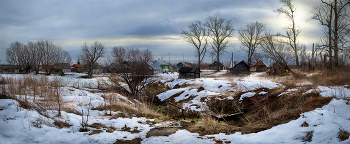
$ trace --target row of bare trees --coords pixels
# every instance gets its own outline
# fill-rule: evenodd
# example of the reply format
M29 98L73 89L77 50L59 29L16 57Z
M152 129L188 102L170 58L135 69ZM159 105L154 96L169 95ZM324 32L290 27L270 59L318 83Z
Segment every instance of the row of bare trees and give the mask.
M339 61L340 55L344 55L349 58L350 46L350 17L349 13L350 7L350 0L328 0L330 1L321 0L322 4L314 9L313 15L313 19L314 19L320 22L324 29L324 33L325 37L321 39L322 44L320 45L320 49L326 53L329 60L328 63L328 68L332 69L334 67L339 67Z
M316 63L318 61L330 69L339 67L342 60L342 62L349 57L350 47L349 49L350 41L350 15L348 14L350 6L350 0L330 0L326 2L322 0L322 5L314 8L313 16L312 18L319 21L324 28L325 37L321 39L322 45L313 46L311 52L307 52L305 45L299 43L299 35L301 31L299 27L296 24L296 8L291 0L279 0L284 5L275 11L281 14L285 15L291 24L285 28L285 34L273 34L267 33L263 34L264 29L264 25L257 22L255 23L248 24L246 28L239 30L239 39L242 43L242 49L248 52L248 63L251 67L251 59L257 48L261 48L268 58L272 59L282 70L290 70L287 64L295 64L297 68L304 67L307 65L312 68ZM317 55L321 56L318 60Z
M182 30L181 34L187 42L193 45L196 49L196 55L198 59L198 67L200 68L201 63L203 60L207 52L209 46L210 48L211 46L212 52L216 57L217 65L216 67L218 72L220 69L220 56L224 53L226 48L229 46L228 43L228 38L232 37L233 35L234 28L232 24L231 20L227 20L222 18L210 16L206 19L204 25L201 21L195 22L189 25L189 30Z
M10 46L6 51L6 55L7 61L10 65L14 65L21 70L25 70L25 73L29 73L31 69L35 69L37 74L38 72L41 67L46 70L47 73L50 74L49 67L49 65L54 65L60 70L61 74L64 74L62 70L61 65L58 63L71 63L71 58L68 52L64 50L60 47L53 44L52 42L48 41L39 41L36 43L30 42L29 41L27 45L23 45L23 44L17 41L10 44Z
M238 30L238 38L241 43L241 50L247 52L247 64L252 67L254 59L262 57L259 51L265 52L265 57L269 58L284 71L286 70L290 71L288 65L295 64L297 68L305 67L305 65L314 65L318 53L323 64L327 64L329 69L340 66L340 60L344 60L350 56L350 17L349 12L350 4L350 0L330 0L326 2L322 0L322 5L314 8L313 16L312 18L319 21L324 28L325 38L321 38L322 44L312 48L312 52L307 52L305 44L300 44L299 37L301 30L296 22L297 15L296 14L297 9L291 0L280 0L282 7L274 11L285 16L289 20L290 24L284 28L286 32L282 33L272 34L266 31L264 24L256 22L247 24L245 27ZM209 47L213 48L211 53L215 53L216 59L218 62L220 60L220 56L228 45L228 38L233 36L233 27L231 21L216 17L208 17L203 25L200 21L189 24L189 28L187 31L183 30L181 34L187 42L193 45L196 49L196 53L199 68L204 58Z
M298 68L300 66L299 57L303 46L298 43L298 37L301 31L296 24L295 20L296 18L296 8L291 2L291 0L280 0L280 3L283 3L282 7L276 10L279 14L284 14L291 23L289 26L285 27L285 34L272 34L266 31L264 24L256 22L248 24L245 28L240 29L238 39L242 44L241 49L247 52L248 56L247 64L250 66L253 66L252 59L256 55L257 51L262 50L260 51L264 52L266 57L272 59L277 66L278 66L281 71L285 71L286 70L291 71L288 65L289 64L294 62Z

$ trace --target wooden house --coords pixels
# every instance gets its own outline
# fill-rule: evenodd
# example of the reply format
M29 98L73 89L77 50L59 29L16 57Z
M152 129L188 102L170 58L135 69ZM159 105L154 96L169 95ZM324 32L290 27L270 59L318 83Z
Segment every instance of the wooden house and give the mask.
M181 67L191 67L192 69L193 65L191 63L185 62L180 62L177 64L177 68L179 71Z
M160 60L157 60L153 61L153 66L152 66L155 70L159 71L160 69L160 72L168 72L170 68L170 67L171 66L164 61Z
M101 65L94 65L93 64L92 69L93 74L99 74L103 73L103 69Z
M240 62L234 66L234 67L230 69L230 73L233 74L249 74L250 72L250 67L243 61Z
M75 64L71 66L72 68L72 72L76 72L80 73L85 71L84 66L86 65L80 64Z
M58 65L62 70L63 73L70 72L71 72L71 67L69 63L59 63L59 65Z
M254 65L254 68L256 68L256 71L259 72L267 71L267 68L265 64L260 60Z
M215 62L209 65L209 69L212 70L217 70L217 65L219 65L219 69L222 70L224 69L224 65L220 62L215 61Z
M192 78L200 78L200 70L198 68L190 67L182 67L178 70L179 74L179 78L181 79Z

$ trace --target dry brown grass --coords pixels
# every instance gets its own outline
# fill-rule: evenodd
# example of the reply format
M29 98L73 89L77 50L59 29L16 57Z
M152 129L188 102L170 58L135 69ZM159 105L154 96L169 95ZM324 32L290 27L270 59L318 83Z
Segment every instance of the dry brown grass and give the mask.
M107 109L110 110L117 112L118 111L122 113L123 114L115 114L110 117L110 119L115 119L121 117L126 117L130 118L135 116L138 117L154 118L161 119L168 119L166 115L165 117L163 114L157 112L150 108L151 107L145 104L138 104L132 105L121 102L115 102L110 105L107 105L106 107L102 105L93 109L94 110L98 110L102 111Z
M349 139L350 134L348 134L350 133L344 130L345 129L340 129L340 130L339 134L337 138L338 138L342 141L344 141L348 139Z
M91 132L87 134L89 135L98 134L103 132L103 130L94 130Z
M198 133L203 136L204 135L216 134L221 133L231 134L235 132L236 132L236 127L223 122L219 122L208 115L203 115L200 123L197 123L187 128L188 131Z
M240 95L238 94L233 94L227 93L227 94L215 96L210 97L210 101L209 99L206 103L209 108L212 112L214 112L218 114L230 114L238 111L242 108L236 103L240 103L238 101L240 97ZM229 97L227 96L231 96L235 99L226 99L224 98ZM225 99L224 101L221 99Z
M102 128L106 128L108 127L103 124L99 123L94 123L88 126L94 128L98 129Z
M306 86L299 88L295 91L279 96L283 91L284 93L287 89L296 88L295 84L300 82L298 79L292 83L294 84L287 85L286 87L279 87L275 89L260 88L259 89L251 91L256 93L256 95L252 97L245 97L241 103L238 101L243 92L239 92L235 94L231 93L223 94L225 95L211 97L207 102L207 106L208 106L210 110L216 113L228 114L236 112L243 108L249 108L249 110L246 114L240 115L233 119L226 119L226 122L233 126L234 130L242 131L240 132L245 133L252 133L257 132L268 129L274 126L281 124L286 123L292 120L299 118L301 113L313 110L321 107L329 103L333 98L331 97L321 97L318 92L313 92L304 94L307 90L311 89L315 86ZM219 100L214 98L223 98L229 96L234 97L234 100ZM267 94L258 94L262 91L267 92Z
M310 78L313 83L317 85L330 86L348 85L350 84L350 67L344 67L342 68L330 70L326 70L318 72L320 74L312 76Z
M74 114L82 116L83 114L82 115L81 111L77 110L74 108L66 106L63 106L62 110L68 113L74 113Z
M145 96L146 94L145 101L148 103L154 105L163 105L165 104L161 101L160 100L156 95L157 95L168 90L170 90L169 86L168 86L163 83L159 82L154 82L156 83L149 84L145 90Z
M250 108L248 113L246 115L246 119L250 122L240 121L245 125L240 129L244 133L248 133L257 132L266 129L270 128L273 126L289 122L291 120L297 119L301 113L313 110L329 103L333 98L331 97L322 97L316 92L305 94L301 94L305 91L298 91L287 95L283 95L278 97L277 93L270 92L264 96L256 96L245 99L242 103L243 107Z
M137 144L141 143L142 139L140 138L134 138L136 139L128 140L121 140L117 139L117 141L112 144Z
M68 128L72 126L72 125L69 124L69 123L58 120L54 120L54 123L53 124L59 128L64 128L64 127Z

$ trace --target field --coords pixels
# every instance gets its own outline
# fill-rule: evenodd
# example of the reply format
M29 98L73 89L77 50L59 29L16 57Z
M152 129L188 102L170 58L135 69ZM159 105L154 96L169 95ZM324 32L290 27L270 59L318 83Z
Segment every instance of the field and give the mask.
M284 76L272 76L265 73L253 73L249 75L233 76L224 71L217 72L211 71L203 71L199 79L178 79L178 73L170 73L158 74L151 78L153 84L143 93L144 97L148 97L148 101L136 100L113 89L113 84L109 80L107 74L96 75L91 79L80 78L85 74L71 73L65 76L50 76L29 74L25 75L17 74L0 74L0 143L167 143L304 143L308 142L317 143L350 143L349 135L350 129L350 85L350 74L346 71L327 72L319 71L310 73L298 72L302 76L298 77L288 74Z

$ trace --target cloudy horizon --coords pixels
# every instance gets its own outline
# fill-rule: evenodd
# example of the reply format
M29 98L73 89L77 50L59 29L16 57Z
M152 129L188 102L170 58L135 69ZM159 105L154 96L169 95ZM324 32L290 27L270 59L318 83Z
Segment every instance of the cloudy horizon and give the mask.
M131 47L143 49L150 49L155 59L159 59L163 57L168 62L170 54L171 63L176 63L183 60L194 63L196 59L195 54L195 50L191 44L185 42L180 35L181 30L187 30L188 25L196 21L200 21L204 22L207 17L211 16L215 16L231 20L235 29L234 36L228 40L231 46L226 49L227 53L222 56L221 61L230 61L232 51L234 54L234 60L238 61L245 60L247 56L245 52L241 51L240 43L237 39L239 29L243 28L248 24L256 21L265 24L266 30L272 33L284 33L284 27L288 26L289 22L283 15L279 15L275 10L282 6L275 0L250 0L246 1L230 0L205 0L199 1L171 0L167 1L163 0L120 0L116 1L108 0L97 1L91 0L77 0L73 1L63 0L52 0L48 1L38 0L31 1L19 0L13 1L5 0L0 2L0 63L6 63L6 50L12 42L18 41L26 45L30 41L35 42L41 40L47 40L51 41L56 45L69 52L73 60L72 62L76 64L77 58L81 51L81 47L85 42L89 45L96 41L101 42L106 48L106 55L109 55L113 47ZM317 43L322 35L322 30L320 25L315 21L310 19L312 8L320 4L318 0L295 0L297 23L301 30L299 41L310 49L313 43ZM209 64L212 58L208 53L204 61Z

